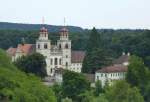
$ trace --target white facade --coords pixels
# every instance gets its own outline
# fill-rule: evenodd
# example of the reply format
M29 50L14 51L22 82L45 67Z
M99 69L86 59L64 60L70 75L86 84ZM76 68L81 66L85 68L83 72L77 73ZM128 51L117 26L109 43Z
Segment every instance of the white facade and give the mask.
M82 64L83 63L72 63L71 65L71 69L70 70L75 72L79 72L80 73L81 72Z
M80 63L72 63L71 60L71 40L69 40L69 36L68 31L66 28L63 28L60 33L60 39L58 40L56 45L51 45L51 41L48 38L48 33L47 29L43 28L42 28L40 32L40 34L39 38L36 42L36 52L43 54L45 56L46 60L47 68L46 66L47 72L47 73L49 76L53 76L56 68L61 68L77 72L79 72L80 74L82 66L82 62Z
M123 65L112 65L114 66L109 66L101 69L97 71L96 70L95 77L95 81L96 81L100 80L102 84L102 86L105 86L106 83L110 84L109 85L113 84L113 82L117 80L121 80L125 79L126 74L127 70L127 66Z
M95 77L95 81L96 81L100 80L102 84L102 86L105 86L106 82L107 82L111 85L113 81L118 80L126 79L125 78L126 72L122 72L108 73L102 73L96 72Z

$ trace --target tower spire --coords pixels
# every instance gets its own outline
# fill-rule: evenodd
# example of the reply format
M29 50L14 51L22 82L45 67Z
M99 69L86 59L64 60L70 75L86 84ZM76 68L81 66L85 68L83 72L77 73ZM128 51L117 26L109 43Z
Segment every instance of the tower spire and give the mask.
M64 28L66 25L66 18L64 16Z
M42 18L42 24L44 27L45 24L45 20L43 16Z

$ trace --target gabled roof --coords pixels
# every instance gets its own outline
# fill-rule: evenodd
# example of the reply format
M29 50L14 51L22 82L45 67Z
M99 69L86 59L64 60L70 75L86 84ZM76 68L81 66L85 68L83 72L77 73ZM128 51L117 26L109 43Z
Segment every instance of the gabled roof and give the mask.
M111 66L105 67L95 72L106 73L110 73L123 72L127 72L127 66L126 66L119 64L115 64L117 65L113 65Z
M15 56L16 50L18 49L10 47L7 51L6 51L9 56Z
M26 55L33 53L34 49L35 49L35 45L33 44L18 44L17 51L18 52L24 53Z
M7 55L14 56L15 56L16 53L24 53L22 54L27 55L33 53L35 50L35 45L33 44L18 44L17 48L14 48L10 47L6 52L9 54Z
M113 61L113 64L122 64L126 62L129 62L130 56L128 55L123 55L121 56L117 59Z
M85 55L85 52L83 51L72 51L71 54L71 62L74 63L82 63L84 59Z

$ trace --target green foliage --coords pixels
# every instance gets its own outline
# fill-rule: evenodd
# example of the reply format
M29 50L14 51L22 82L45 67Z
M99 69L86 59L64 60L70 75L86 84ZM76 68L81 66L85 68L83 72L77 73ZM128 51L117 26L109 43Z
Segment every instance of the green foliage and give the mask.
M2 49L0 49L0 67L10 67L10 69L14 67L13 64L12 64L10 59Z
M95 73L96 70L101 68L102 67L107 65L110 64L111 60L110 56L107 56L110 54L106 53L109 51L103 50L105 49L100 46L102 42L101 43L101 39L100 35L94 27L92 30L87 44L86 55L84 59L83 64L82 72L85 73Z
M64 98L66 99L62 99L62 102L72 102L72 100L68 98Z
M5 59L9 59L4 52L0 50L0 61L3 61L1 62L0 63L0 97L0 102L56 102L56 100L54 94L52 90L41 83L41 80L33 75L29 74L30 75L27 75L24 73L20 71L16 68L13 65L10 61L9 61ZM4 61L4 65L3 63ZM6 65L7 63L7 67Z
M101 81L97 81L95 84L95 91L94 92L95 96L99 96L101 92L102 94L104 91L102 87Z
M63 99L62 92L62 86L56 83L56 84L53 85L52 88L55 94L56 97L57 95L57 102L61 102L62 97Z
M119 81L117 82L112 86L108 88L110 89L106 90L106 94L105 94L107 99L108 99L109 102L144 102L144 100L140 93L138 88L135 87L131 88L129 84L127 82L123 81Z
M63 96L66 97L70 98L74 100L78 100L78 95L80 95L80 94L85 92L85 91L89 89L90 85L89 83L85 78L85 76L79 73L77 73L69 71L65 71L63 75L63 79L62 88Z
M129 83L133 86L135 86L139 88L140 90L140 91L144 97L144 99L147 101L145 102L149 102L149 98L147 97L150 97L150 95L148 91L149 91L150 76L150 72L148 68L144 65L144 63L142 59L136 56L132 56L130 62L129 67L128 65L128 70L127 74L126 79L128 82Z
M38 76L42 78L46 76L47 75L46 72L46 64L44 56L38 53L34 53L34 54L28 56L24 56L18 59L15 63L16 66L23 71L27 73L33 73Z
M99 96L95 98L93 102L110 102L105 98L107 97L103 94L100 94Z
M146 86L145 84L145 88L144 97L146 102L150 102L150 81Z
M93 28L90 34L89 41L88 39L86 50L88 54L89 52L94 51L92 50L100 47L100 43L101 39L100 40L100 35L95 28Z
M111 60L113 60L107 55L106 51L103 50L99 48L97 48L92 51L86 54L85 58L83 62L83 65L82 72L87 73L95 73L95 71L101 68L110 64L111 64Z
M79 96L79 100L81 100L78 102L93 102L95 98L93 92L91 91L87 91L83 93L82 92Z
M130 62L129 67L128 65L128 70L127 74L126 79L132 86L137 86L143 89L143 88L147 83L148 85L149 80L150 82L149 72L148 68L145 66L143 60L141 58L134 56L132 56Z

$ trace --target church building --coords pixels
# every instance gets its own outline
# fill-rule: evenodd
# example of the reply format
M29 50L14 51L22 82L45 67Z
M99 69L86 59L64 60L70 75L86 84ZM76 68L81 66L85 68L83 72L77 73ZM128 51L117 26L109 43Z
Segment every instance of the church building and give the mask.
M35 52L37 52L41 54L45 57L47 67L46 65L47 76L52 76L55 74L55 70L60 68L65 69L76 72L81 72L82 64L85 54L85 52L81 51L72 51L71 48L71 41L69 38L69 32L67 28L65 27L62 28L59 33L60 33L60 37L55 45L52 45L51 41L48 37L48 30L44 27L43 26L40 30L39 34L39 38L36 40L36 44L18 44L17 48L14 48L10 47L7 51L8 55L10 55L12 59L12 61L14 61L18 58L22 56L30 55L31 54Z

